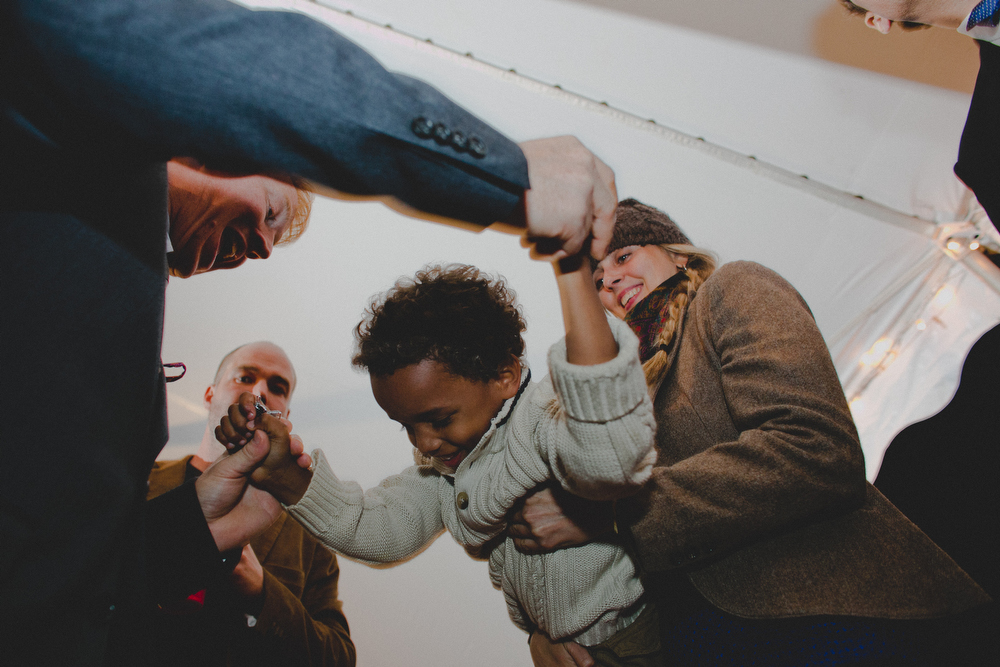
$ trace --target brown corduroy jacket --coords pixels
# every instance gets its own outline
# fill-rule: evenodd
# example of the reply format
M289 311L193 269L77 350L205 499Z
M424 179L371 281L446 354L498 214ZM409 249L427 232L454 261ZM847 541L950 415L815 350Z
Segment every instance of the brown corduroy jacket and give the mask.
M866 481L863 456L853 421L826 345L803 298L772 270L750 262L733 262L717 269L692 299L670 351L670 368L655 392L658 461L650 482L638 495L617 504L619 527L627 529L638 565L650 577L682 570L708 602L725 611L747 618L772 618L827 614L904 619L930 618L952 614L989 601L989 597L937 546Z
M168 652L184 642L184 651L195 655L179 664L286 665L337 667L354 667L356 654L338 596L339 568L336 557L284 511L273 524L250 543L264 570L264 599L253 628L249 628L240 609L232 609L230 604L208 608L211 602L227 597L227 591L208 589L205 594L205 614L193 618L163 617L160 634ZM189 457L176 461L157 461L150 475L148 497L152 498L183 484ZM183 640L162 635L172 632L189 633ZM205 637L204 646L198 646L199 637Z

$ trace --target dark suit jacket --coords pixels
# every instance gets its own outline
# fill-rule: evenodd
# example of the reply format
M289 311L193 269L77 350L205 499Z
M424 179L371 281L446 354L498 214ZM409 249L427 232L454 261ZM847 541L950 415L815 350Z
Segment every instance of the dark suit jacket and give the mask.
M190 667L197 665L216 667L234 665L245 667L282 664L287 667L354 667L355 651L338 595L339 568L336 556L283 512L277 521L249 543L264 569L264 589L261 609L252 611L257 623L249 628L244 614L248 612L233 594L227 577L206 589L203 608L163 613L154 631L156 643L148 649L149 664ZM155 498L183 484L187 476L189 456L177 461L157 461L149 477L148 499Z
M309 19L296 14L251 11L221 0L17 0L0 4L0 366L0 404L17 413L3 433L0 478L0 635L6 659L49 664L103 664L112 625L141 646L149 601L200 588L222 565L190 486L146 504L145 477L166 439L164 388L159 356L165 288L166 158L187 154L221 170L291 172L346 192L393 195L422 210L482 224L507 216L527 185L526 163L517 146L424 84L386 71L359 47ZM452 142L437 143L418 118L479 138L485 150L473 154ZM141 664L141 656L118 655L115 661ZM56 628L60 641L46 641L46 631Z
M1000 132L997 127L1000 122L1000 46L979 40L981 63L969 112L960 145L958 161L955 166L955 172L975 194L996 227L1000 228Z
M829 614L892 618L928 618L957 612L990 600L954 562L865 481L863 455L843 392L822 337L804 301L789 284L772 271L754 263L734 262L717 269L692 298L670 353L670 368L655 397L658 460L651 482L635 497L618 502L619 527L628 526L638 564L654 584L658 576L685 573L705 599L719 608L745 618L771 618Z

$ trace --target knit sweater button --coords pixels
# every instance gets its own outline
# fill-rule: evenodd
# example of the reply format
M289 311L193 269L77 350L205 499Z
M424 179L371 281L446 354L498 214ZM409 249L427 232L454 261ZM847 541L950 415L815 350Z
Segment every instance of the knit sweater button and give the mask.
M468 507L469 503L469 499L467 493L463 491L457 494L456 500L456 504L459 510L464 510Z

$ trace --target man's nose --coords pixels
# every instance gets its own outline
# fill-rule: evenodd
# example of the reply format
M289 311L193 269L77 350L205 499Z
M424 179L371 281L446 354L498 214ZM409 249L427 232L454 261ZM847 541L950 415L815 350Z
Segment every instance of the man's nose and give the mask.
M267 259L273 250L274 230L263 230L256 228L251 233L248 239L247 257L251 259Z
M269 388L265 379L260 379L252 388L252 393L260 398L265 405L268 405L269 401Z

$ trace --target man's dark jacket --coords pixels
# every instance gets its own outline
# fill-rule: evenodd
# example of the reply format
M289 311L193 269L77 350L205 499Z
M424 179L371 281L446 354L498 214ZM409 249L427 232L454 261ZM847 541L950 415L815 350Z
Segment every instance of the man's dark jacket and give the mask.
M147 504L146 475L167 437L164 383L160 355L166 279L167 192L165 160L187 155L223 171L289 173L356 194L388 194L430 213L486 225L511 213L528 184L526 162L517 146L421 82L388 72L359 47L310 19L294 13L254 11L220 0L17 0L0 3L0 367L0 404L7 412L0 448L0 635L6 662L30 664L143 664L132 648L142 646L151 603L187 591L196 591L223 566L190 484ZM478 138L481 151L454 141L455 133Z
M960 145L958 161L955 166L955 172L975 194L995 226L1000 230L1000 46L988 42L978 41L981 61L980 68L969 112Z

